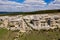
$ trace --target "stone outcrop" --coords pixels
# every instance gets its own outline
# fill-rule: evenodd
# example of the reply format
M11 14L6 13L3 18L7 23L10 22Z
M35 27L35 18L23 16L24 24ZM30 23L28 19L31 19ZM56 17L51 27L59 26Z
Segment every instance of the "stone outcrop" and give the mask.
M0 28L7 28L9 30L18 30L22 32L27 32L25 31L34 30L32 29L36 30L47 29L45 30L51 29L58 28L56 27L60 28L59 24L60 26L60 14L36 14L34 15L28 15L24 16L22 15L10 16L0 16Z

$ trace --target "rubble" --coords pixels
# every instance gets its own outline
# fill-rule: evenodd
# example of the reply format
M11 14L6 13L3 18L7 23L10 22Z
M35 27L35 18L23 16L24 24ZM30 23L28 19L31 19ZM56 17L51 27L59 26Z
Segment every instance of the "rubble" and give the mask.
M45 30L51 29L58 28L56 27L60 28L59 24L60 26L60 18L59 14L55 15L57 14L50 14L52 15L48 14L36 14L34 15L28 15L24 16L22 15L10 16L0 16L0 28L7 28L9 30L21 30L19 31L24 32L29 31L34 29L36 30L47 29Z

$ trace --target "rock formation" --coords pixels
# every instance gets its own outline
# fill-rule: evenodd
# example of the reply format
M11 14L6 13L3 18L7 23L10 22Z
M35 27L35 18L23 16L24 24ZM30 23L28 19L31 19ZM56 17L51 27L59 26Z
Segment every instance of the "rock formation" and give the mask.
M47 29L45 30L51 29L58 28L56 27L60 28L59 24L60 26L60 18L59 14L55 15L57 14L36 14L34 15L28 15L24 16L22 15L10 16L0 16L0 28L7 28L9 30L18 30L22 32L27 32L25 31L34 30L32 29L36 30Z

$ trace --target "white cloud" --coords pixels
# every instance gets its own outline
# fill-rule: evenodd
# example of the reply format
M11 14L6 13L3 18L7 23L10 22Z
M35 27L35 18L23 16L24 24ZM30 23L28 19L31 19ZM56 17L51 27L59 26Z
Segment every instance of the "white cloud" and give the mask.
M26 12L31 11L43 10L52 9L60 9L60 3L59 5L60 0L56 0L55 2L51 3L47 6L46 7L46 3L42 0L27 0L23 3L19 3L6 0L0 0L0 11L1 11L14 12L19 11L17 12L22 12L20 11L24 12L28 11Z

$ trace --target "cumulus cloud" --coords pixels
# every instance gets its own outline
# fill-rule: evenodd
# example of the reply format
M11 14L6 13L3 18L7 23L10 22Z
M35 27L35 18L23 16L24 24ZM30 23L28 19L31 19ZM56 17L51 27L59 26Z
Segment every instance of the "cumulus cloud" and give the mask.
M48 5L46 5L46 3L42 0L27 0L22 3L20 3L13 1L4 0L0 0L0 11L1 11L5 12L3 11L8 12L26 12L33 11L44 10L48 10L52 9L50 10L55 9L60 9L60 0L56 0Z

